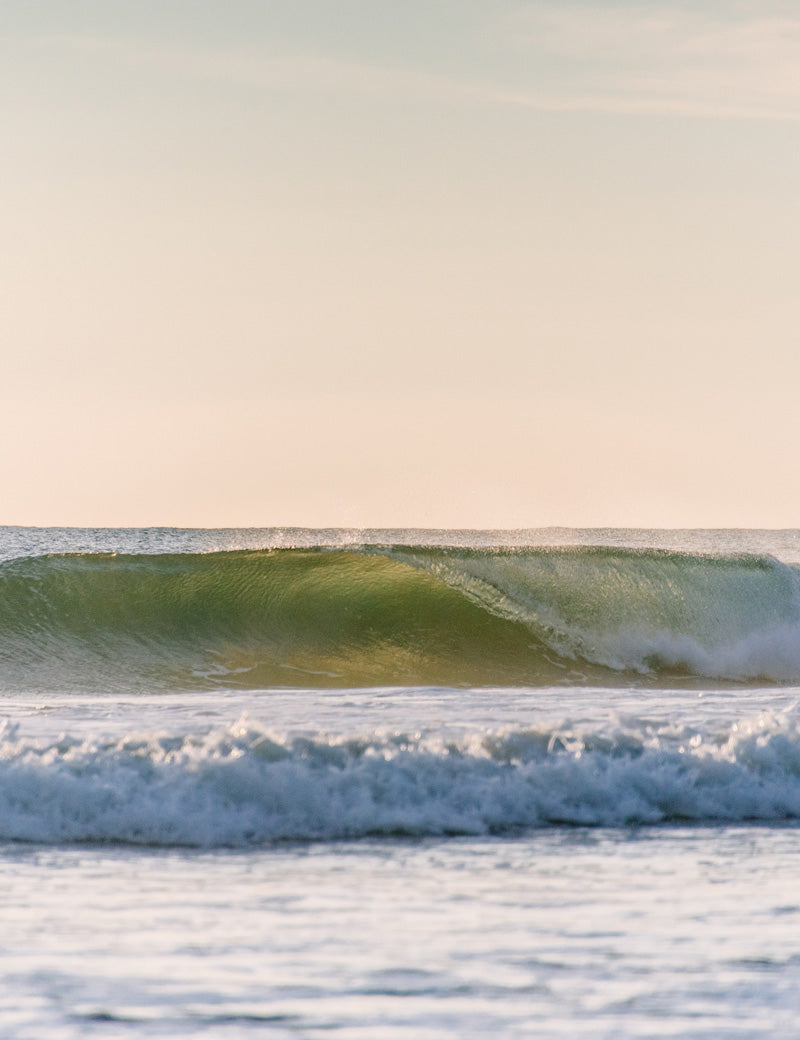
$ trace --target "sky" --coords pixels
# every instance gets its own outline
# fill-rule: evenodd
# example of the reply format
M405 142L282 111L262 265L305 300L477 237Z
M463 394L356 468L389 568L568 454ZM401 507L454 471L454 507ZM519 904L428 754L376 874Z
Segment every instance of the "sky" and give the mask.
M534 527L544 526L800 527L800 302L800 11L794 3L524 0L4 0L0 9L0 194L4 247L0 253L0 488L0 524L83 526Z

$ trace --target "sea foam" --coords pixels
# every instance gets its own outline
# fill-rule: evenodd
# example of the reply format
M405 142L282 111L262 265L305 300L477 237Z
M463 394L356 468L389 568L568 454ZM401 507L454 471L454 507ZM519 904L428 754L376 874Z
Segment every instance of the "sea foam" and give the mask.
M0 743L0 839L40 842L114 842L163 846L242 847L284 840L325 841L381 836L487 835L560 825L613 827L671 822L784 821L800 819L800 719L792 712L747 719L714 736L694 731L640 724L579 731L566 727L506 730L459 736L392 734L345 737L280 737L246 717L218 730L185 734L134 734L100 740L63 737L54 743L24 739L7 725Z

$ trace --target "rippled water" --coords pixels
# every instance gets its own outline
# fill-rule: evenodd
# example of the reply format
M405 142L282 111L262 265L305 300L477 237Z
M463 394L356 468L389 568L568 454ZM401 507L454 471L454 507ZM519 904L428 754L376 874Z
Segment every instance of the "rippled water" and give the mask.
M0 1001L4 1035L22 1037L143 1036L410 1037L658 1036L795 1037L800 967L800 904L797 885L798 833L792 829L736 827L711 829L561 830L510 839L370 842L274 848L260 852L188 852L93 848L5 848L0 859L4 887Z

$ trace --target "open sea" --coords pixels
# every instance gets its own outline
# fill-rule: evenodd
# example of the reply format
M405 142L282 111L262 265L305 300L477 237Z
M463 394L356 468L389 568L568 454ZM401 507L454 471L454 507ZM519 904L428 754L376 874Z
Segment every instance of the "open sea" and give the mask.
M525 531L64 529L0 528L0 1036L6 1040L177 1037L397 1040L401 1038L796 1038L800 1033L800 531L529 530Z

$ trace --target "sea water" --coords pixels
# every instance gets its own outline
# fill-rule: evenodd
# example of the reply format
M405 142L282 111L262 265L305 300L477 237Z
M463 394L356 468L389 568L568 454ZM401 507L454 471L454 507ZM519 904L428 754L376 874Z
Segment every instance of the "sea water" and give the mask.
M72 530L0 529L0 964L0 1036L12 1038L209 1036L230 1037L795 1037L800 998L800 532L516 531L512 532Z

